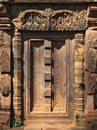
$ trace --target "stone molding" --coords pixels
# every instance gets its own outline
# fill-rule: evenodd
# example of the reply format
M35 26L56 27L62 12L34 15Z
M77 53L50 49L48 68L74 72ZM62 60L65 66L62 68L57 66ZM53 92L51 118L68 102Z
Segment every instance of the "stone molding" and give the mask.
M5 5L1 3L0 4L0 29L5 30L10 29L11 25L11 21L9 17L8 10L8 9L7 5Z
M23 11L23 12L21 11L16 19L13 20L13 24L19 29L23 30L27 30L42 31L50 31L48 30L55 31L61 31L68 30L72 31L79 30L85 30L86 28L86 10L76 11L75 12L70 10L58 10L56 11L50 8L46 8L46 9L42 11L40 10L34 10L32 9Z
M97 0L51 0L53 1L45 0L47 1L41 0L0 0L0 2L6 2L11 1L21 3L19 2L30 3L28 2L35 3L33 2L42 3L86 3L93 2L97 2Z

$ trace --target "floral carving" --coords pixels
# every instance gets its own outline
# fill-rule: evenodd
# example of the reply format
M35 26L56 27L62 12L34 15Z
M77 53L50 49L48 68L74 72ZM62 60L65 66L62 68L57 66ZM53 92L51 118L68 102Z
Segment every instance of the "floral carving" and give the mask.
M86 27L86 11L84 10L82 10L78 12L76 12L68 10L58 10L56 11L50 8L46 8L46 9L42 11L40 10L26 10L22 12L21 11L18 17L19 18L14 19L13 22L15 26L19 29L28 30L55 30L59 31L68 30L84 30Z
M43 16L48 17L53 17L51 16L55 15L55 13L53 9L49 8L48 8L46 9L42 12L42 14Z
M25 19L24 20L25 25L24 23L23 28L23 29L30 30L46 30L47 28L47 19L46 18L41 16L40 14L34 13L25 17L27 18Z

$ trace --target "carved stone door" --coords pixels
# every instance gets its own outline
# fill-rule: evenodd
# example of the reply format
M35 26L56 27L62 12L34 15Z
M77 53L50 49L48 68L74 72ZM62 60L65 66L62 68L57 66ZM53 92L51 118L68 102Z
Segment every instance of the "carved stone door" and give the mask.
M32 112L65 112L66 110L66 48L65 41L54 41L42 40L44 41L38 40L32 40L30 44L31 48L30 46L30 98L31 104L30 108Z
M71 73L70 75L71 67L70 69L71 57L71 53L73 52L70 52L71 46L71 41L63 38L46 38L44 39L29 39L31 40L25 42L24 47L25 56L24 62L26 62L24 66L28 66L24 68L24 72L25 71L27 77L26 78L25 85L26 83L26 111L27 115L29 115L37 113L37 114L42 113L46 113L55 114L53 113L60 114L64 114L64 116L67 116L69 112L70 108L69 110L70 101L69 100L72 96L71 92L72 88L72 84L71 86L69 85L73 83L72 82L72 80L70 83L71 77ZM70 88L70 86L71 87L71 91Z

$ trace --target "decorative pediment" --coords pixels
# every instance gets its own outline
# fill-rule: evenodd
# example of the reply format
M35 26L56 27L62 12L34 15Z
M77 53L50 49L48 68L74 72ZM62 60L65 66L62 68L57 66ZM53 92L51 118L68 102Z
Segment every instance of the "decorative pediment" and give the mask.
M42 10L33 10L33 9L22 11L24 12L20 12L17 18L13 20L13 24L19 29L24 30L31 30L44 31L53 30L51 31L56 31L73 30L85 30L86 26L86 10L76 11L76 12L69 10L58 10L56 11L50 8L45 8L47 9L40 11Z

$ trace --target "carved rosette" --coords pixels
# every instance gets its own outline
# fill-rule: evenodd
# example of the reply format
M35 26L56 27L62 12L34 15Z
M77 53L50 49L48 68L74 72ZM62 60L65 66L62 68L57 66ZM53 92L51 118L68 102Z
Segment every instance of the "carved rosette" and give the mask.
M40 31L40 30L44 31L51 30L56 31L73 30L85 30L86 26L86 10L76 11L76 12L69 10L58 10L56 11L50 8L46 8L46 9L42 11L40 10L33 10L33 9L22 11L24 12L20 12L18 18L17 18L13 20L13 24L19 29L26 30L36 30Z

